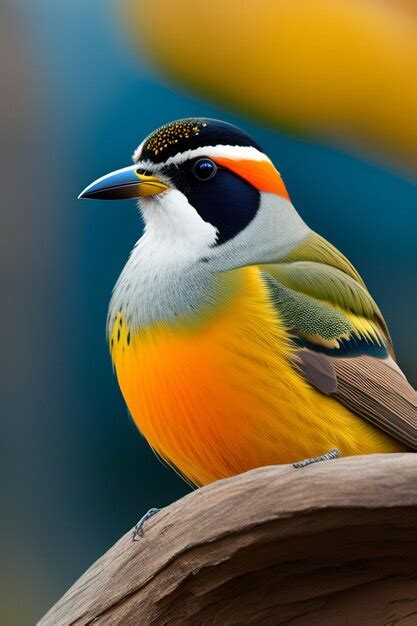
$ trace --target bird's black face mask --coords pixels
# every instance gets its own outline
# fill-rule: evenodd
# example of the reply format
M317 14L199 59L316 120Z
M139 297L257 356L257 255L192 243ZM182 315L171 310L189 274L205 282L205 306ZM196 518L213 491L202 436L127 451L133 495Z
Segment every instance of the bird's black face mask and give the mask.
M185 162L180 165L172 165L164 168L163 172L171 180L173 185L186 196L189 202L199 214L203 220L210 223L217 228L218 232L217 244L221 244L233 238L251 222L258 211L260 200L260 194L258 190L246 181L226 168L218 166L214 161L205 157L200 157Z

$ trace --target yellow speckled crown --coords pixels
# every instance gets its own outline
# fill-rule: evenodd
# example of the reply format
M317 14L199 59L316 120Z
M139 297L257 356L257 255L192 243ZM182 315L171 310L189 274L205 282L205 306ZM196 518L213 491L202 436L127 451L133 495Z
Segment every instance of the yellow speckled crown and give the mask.
M154 157L165 151L174 145L188 140L192 137L200 135L201 128L206 127L208 123L197 120L178 120L180 121L171 122L161 127L152 133L146 140L143 147L142 159L145 153L151 153Z
M260 149L247 133L228 123L210 118L189 118L168 123L156 130L147 137L140 152L136 153L135 160L149 160L156 163L162 162L178 153L203 146L228 145L253 146Z

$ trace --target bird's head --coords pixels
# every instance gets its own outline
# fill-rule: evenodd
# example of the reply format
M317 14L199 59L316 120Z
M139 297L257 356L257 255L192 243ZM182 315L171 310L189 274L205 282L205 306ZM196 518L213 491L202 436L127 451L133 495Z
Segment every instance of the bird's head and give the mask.
M247 133L228 123L208 118L190 118L169 123L156 130L139 145L133 156L134 164L106 175L93 182L80 194L79 198L106 199L138 198L145 225L145 236L165 247L167 254L211 264L221 270L251 264L278 261L303 240L310 232L293 207L281 176L263 150Z

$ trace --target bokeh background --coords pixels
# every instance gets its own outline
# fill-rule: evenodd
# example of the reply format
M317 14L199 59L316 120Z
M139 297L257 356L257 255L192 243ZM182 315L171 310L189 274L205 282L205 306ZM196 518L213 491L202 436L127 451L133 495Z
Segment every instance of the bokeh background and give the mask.
M250 131L280 168L294 203L308 223L346 253L364 276L390 326L401 366L416 385L416 310L417 158L416 3L412 0L345 0L293 2L282 0L192 2L180 0L88 0L3 0L0 5L1 103L0 129L2 318L1 323L1 469L2 485L0 538L2 559L1 625L33 624L82 572L151 506L164 506L188 491L188 487L157 460L130 422L112 372L104 336L107 303L113 285L142 227L134 202L82 203L75 199L80 190L99 175L128 164L134 148L153 128L175 118L203 115L224 118Z

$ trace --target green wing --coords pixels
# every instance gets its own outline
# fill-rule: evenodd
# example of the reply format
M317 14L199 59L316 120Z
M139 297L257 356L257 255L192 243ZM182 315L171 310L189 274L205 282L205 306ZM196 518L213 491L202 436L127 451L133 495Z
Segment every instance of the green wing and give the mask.
M371 422L413 449L417 449L417 419L416 394L390 355L392 348L389 333L382 315L357 272L345 257L325 240L314 232L305 243L294 251L280 263L262 266L262 274L273 304L300 349L295 353L293 364L310 384L326 394L333 396L361 417Z
M313 232L307 240L279 263L266 265L262 269L272 297L289 328L302 339L314 346L346 352L355 348L364 352L387 350L392 352L391 341L387 327L379 308L367 290L361 278L349 261L334 247L314 232Z

